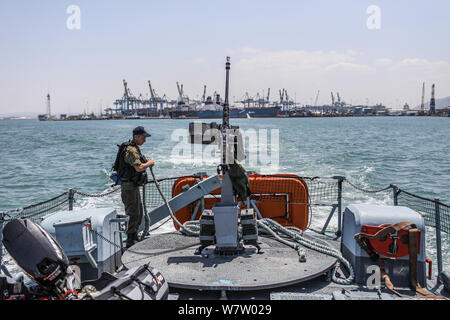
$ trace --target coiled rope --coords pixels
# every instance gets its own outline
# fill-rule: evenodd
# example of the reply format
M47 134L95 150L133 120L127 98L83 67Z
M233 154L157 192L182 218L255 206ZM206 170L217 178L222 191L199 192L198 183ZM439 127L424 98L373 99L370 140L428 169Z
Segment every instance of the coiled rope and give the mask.
M264 219L257 220L257 225L266 232L272 235L279 241L297 250L300 257L300 261L305 261L305 252L301 245L318 252L335 257L339 260L334 267L332 274L332 279L335 283L342 284L349 284L353 282L354 276L354 272L351 265L342 255L338 250L322 244L307 239L303 237L303 233L300 229L293 227L284 227L271 219L266 218ZM174 215L169 203L161 190L152 168L150 166L150 171L155 182L155 184L169 211L171 217L180 228L182 232L188 235L196 236L200 236L200 225L199 221L188 221L183 224L180 223ZM349 272L349 276L345 279L339 278L336 275L337 270L340 266L341 262L346 267ZM283 234L291 238L293 242L288 241L282 238L278 233Z
M354 278L354 271L351 265L342 255L340 251L329 246L304 238L302 230L295 227L283 227L272 219L264 218L266 219L257 220L258 226L262 228L266 231L275 236L276 239L292 247L298 251L301 259L302 259L301 251L299 249L300 244L312 250L337 258L338 260L332 272L332 280L336 283L345 285L353 282ZM344 279L337 277L336 273L341 264L345 266L349 273L348 277ZM281 238L276 232L283 234L291 238L294 242L294 244Z

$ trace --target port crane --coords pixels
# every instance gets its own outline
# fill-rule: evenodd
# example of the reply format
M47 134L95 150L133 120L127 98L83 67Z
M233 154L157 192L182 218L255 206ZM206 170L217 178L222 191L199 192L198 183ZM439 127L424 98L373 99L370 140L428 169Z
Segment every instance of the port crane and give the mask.
M430 109L429 111L430 115L436 114L435 113L435 84L432 84L431 95L430 105Z
M203 94L202 99L203 104L206 100L206 85L204 85L204 86Z
M266 104L270 104L269 98L270 96L270 88L268 88L267 98L265 100L264 95L264 89L262 95L258 94L260 93L257 93L255 101L255 103L257 103L259 107L265 107Z
M123 79L124 91L124 97L128 97L128 92L127 83L125 79Z
M135 113L140 102L141 101L133 96L126 80L124 79L123 78L124 94L122 98L123 99L118 99L113 103L116 107L116 112L120 111L121 114L126 115L131 115Z
M154 101L155 97L155 93L153 89L152 90L151 82L152 81L148 80L148 83L151 96L152 101Z
M148 80L149 89L150 91L151 97L149 101L150 108L148 108L153 110L148 110L147 114L149 115L149 112L154 113L152 114L159 113L161 116L164 107L163 106L164 102L167 102L167 99L165 95L161 98L156 94L156 90L152 88L151 82L152 81ZM160 107L158 112L158 103Z
M247 103L248 107L251 107L249 106L252 106L250 105L255 103L255 100L249 96L248 92L245 92L244 99L240 101L237 101L244 104L244 108Z
M168 101L167 99L158 97L155 90L152 87L150 80L148 80L148 83L150 91L150 98L146 98L141 94L137 97L133 95L128 85L127 81L123 78L123 83L124 93L121 99L116 99L114 103L115 109L109 108L105 109L106 114L108 112L122 115L127 116L133 116L146 115L148 116L157 114L157 105L160 104L161 111L163 108L163 103Z
M290 107L295 104L294 101L291 100L286 89L284 89L285 93L285 97L286 111L289 111Z
M421 110L423 113L424 109L424 102L425 86L425 82L423 82L422 92L421 103Z
M320 93L320 90L317 91L319 92L317 92L314 104L314 107L318 106L317 105L318 98Z
M284 101L284 87L282 91L280 88L279 92L280 98L280 103L282 107L282 111L286 111L283 109L285 108Z
M177 87L179 96L178 97L177 101L171 101L171 104L175 104L179 106L189 104L189 99L184 93L183 84L179 84L179 82L176 82Z
M182 99L182 87L181 85L181 89L179 84L177 81L176 83L179 96L179 99Z

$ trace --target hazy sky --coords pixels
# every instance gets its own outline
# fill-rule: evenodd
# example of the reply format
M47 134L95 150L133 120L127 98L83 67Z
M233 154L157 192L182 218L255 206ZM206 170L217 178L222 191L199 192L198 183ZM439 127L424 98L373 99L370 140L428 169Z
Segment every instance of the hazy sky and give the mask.
M133 94L149 95L147 80L151 80L159 96L165 93L173 100L177 97L176 80L184 84L185 93L192 98L200 97L206 83L208 95L216 90L223 94L225 56L231 55L231 97L240 98L248 91L251 96L271 88L271 99L278 99L278 89L286 88L290 96L300 103L311 104L320 89L318 104L331 103L330 91L339 92L342 98L350 104L384 102L388 107L399 108L407 101L411 106L420 105L422 82L426 82L426 99L429 99L431 84L436 83L436 98L450 96L450 1L374 0L259 1L248 0L120 1L0 0L0 85L1 91L0 114L15 112L45 112L45 98L48 90L52 98L52 113L79 113L86 109L97 113L101 107L112 106L112 102L123 94L122 79L126 79ZM79 19L66 9L75 4L80 10ZM374 5L378 7L379 11L367 10Z

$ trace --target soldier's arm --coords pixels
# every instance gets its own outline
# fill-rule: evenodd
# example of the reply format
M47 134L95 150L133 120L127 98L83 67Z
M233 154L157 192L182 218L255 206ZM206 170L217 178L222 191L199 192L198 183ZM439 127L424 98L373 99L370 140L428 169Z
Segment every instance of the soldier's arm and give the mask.
M138 172L142 172L144 171L149 167L154 165L154 161L152 160L147 161L146 163L142 163L139 165L134 166L135 170Z
M154 165L154 161L150 160L144 163L141 162L140 159L138 151L134 148L132 147L128 147L126 151L125 157L125 161L129 164L134 167L134 169L138 172L142 172L146 170L149 167Z

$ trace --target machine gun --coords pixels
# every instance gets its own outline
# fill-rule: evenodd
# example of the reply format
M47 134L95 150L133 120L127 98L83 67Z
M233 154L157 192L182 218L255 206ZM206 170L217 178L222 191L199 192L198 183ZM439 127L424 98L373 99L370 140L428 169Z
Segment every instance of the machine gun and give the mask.
M211 210L205 210L200 220L200 239L201 245L198 251L200 254L202 249L212 244L216 244L216 253L221 254L237 254L244 250L240 240L243 239L245 243L251 244L259 248L257 244L257 234L256 221L252 210L246 210L244 214L241 213L241 221L239 222L239 217L240 209L234 198L236 189L238 189L234 187L239 179L241 184L244 177L247 183L244 182L244 187L248 186L247 192L250 193L247 173L239 163L245 158L242 135L237 126L231 126L229 122L229 82L230 58L227 56L226 65L226 76L225 97L223 105L223 111L222 124L212 123L191 123L189 127L190 139L191 143L214 144L221 146L221 162L217 168L217 173L222 175L221 194L221 201L215 205ZM239 236L239 223L243 225L244 233L242 237Z

